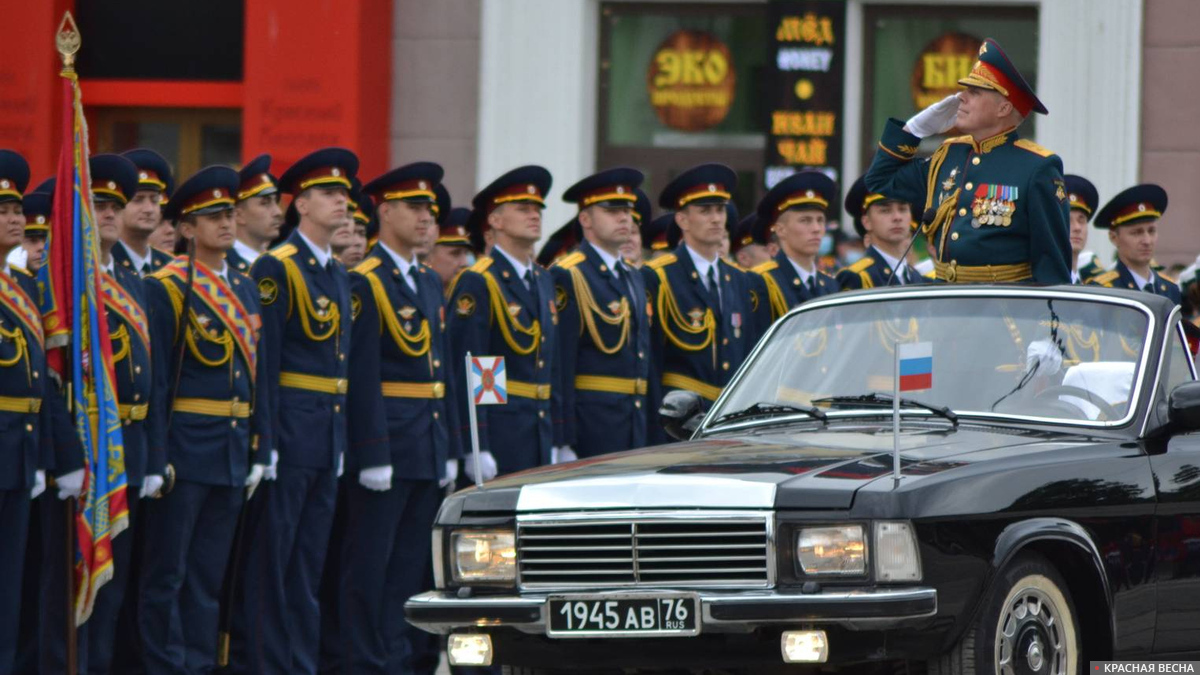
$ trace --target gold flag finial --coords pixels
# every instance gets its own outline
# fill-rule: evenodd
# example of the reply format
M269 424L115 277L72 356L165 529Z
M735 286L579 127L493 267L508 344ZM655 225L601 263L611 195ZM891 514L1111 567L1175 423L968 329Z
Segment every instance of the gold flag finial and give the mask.
M56 35L56 47L63 61L64 69L69 71L73 70L75 54L79 51L81 44L81 37L76 24L70 11L66 11Z

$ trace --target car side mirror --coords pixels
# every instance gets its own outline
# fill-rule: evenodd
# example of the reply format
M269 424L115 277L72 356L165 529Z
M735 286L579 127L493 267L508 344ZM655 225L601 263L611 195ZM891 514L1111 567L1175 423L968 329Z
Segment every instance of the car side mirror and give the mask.
M664 395L659 413L664 428L671 437L677 440L689 440L694 433L703 417L701 397L695 392L684 390L673 390Z
M1168 418L1173 428L1186 431L1200 430L1200 381L1191 381L1179 385L1169 394L1168 409Z

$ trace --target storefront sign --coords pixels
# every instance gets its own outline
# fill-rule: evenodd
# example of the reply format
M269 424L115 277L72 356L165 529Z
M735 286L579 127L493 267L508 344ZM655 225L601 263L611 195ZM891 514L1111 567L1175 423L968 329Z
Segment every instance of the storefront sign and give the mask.
M914 109L921 110L946 97L959 91L958 80L968 75L977 57L982 40L976 37L960 33L946 33L936 38L924 47L915 62L911 77L911 87Z
M726 118L734 99L736 77L730 52L726 45L709 33L687 30L672 33L657 49L647 72L647 85L650 101L660 121L666 126L683 131L701 131L715 126Z
M807 169L823 170L837 181L841 162L843 99L845 50L845 2L841 0L770 0L768 18L772 39L771 69L768 76L770 88L766 90L766 102L770 114L764 180L767 188L794 172Z

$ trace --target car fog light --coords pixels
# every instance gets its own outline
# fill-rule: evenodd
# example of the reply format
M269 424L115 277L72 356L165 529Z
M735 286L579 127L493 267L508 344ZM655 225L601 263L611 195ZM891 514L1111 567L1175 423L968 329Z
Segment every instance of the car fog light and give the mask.
M451 634L448 639L447 652L449 663L453 666L491 666L493 658L492 643L489 634Z
M782 658L785 663L825 663L828 658L828 644L825 630L807 630L805 631L785 631L782 635L781 642Z
M883 582L919 581L921 577L920 559L914 534L908 522L877 522L875 526L875 537L874 546L876 566L876 580Z

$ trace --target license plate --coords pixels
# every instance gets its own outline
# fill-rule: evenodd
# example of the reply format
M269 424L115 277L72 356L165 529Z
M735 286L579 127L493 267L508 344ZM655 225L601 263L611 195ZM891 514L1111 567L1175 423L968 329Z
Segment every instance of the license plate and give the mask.
M698 610L700 606L696 595L666 594L623 595L564 596L550 597L547 602L547 635L553 637L642 637L693 636L699 633Z

